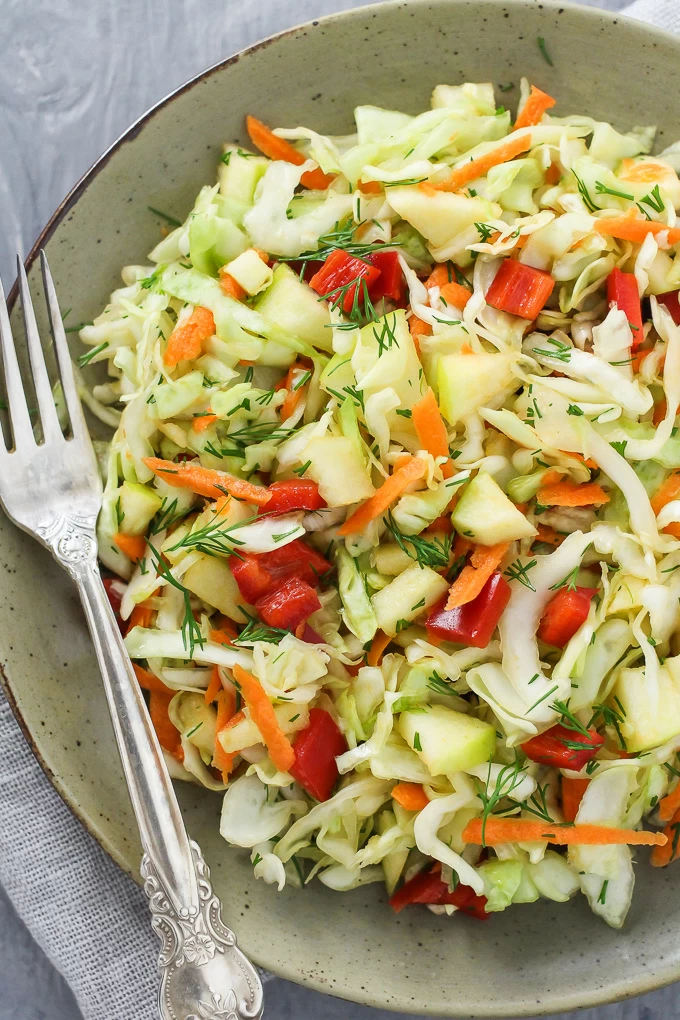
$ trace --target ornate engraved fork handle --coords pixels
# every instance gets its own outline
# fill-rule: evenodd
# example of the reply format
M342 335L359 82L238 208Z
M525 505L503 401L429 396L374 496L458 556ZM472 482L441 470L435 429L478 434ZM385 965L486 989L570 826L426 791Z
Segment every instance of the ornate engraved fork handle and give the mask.
M168 772L110 604L100 578L96 560L95 518L72 515L57 517L37 532L61 565L67 569L77 584L99 663L127 783L145 851L141 869L154 927L162 942L159 965L161 971L160 1010L165 1020L255 1020L262 1016L263 994L258 972L236 946L235 934L222 923L220 903L212 888L208 868L196 843L189 841Z

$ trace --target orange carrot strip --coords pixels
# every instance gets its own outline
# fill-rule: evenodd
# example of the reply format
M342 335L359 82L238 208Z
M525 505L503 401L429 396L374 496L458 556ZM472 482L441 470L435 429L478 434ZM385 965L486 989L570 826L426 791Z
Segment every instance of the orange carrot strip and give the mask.
M583 454L573 451L565 452L567 451L560 451L565 455L573 458L584 464L591 470L596 470L598 467L597 463L593 460L589 458L585 458Z
M378 630L372 640L370 648L367 655L367 664L370 666L376 666L380 664L384 651L393 639L380 630Z
M430 802L421 784L409 782L400 782L393 787L391 795L405 810L412 811L418 811L427 806Z
M415 315L412 315L409 320L409 329L412 337L423 336L430 336L432 333L432 327L430 323L426 322Z
M270 700L260 682L255 676L236 664L233 669L234 677L241 689L245 702L269 752L273 764L282 772L287 772L295 762L295 751L280 727Z
M512 159L531 148L532 142L531 133L507 141L485 154L455 167L448 178L433 185L424 182L418 186L425 191L431 189L449 191L458 191L470 182L484 175L494 167Z
M303 395L304 387L299 385L295 390L296 381L299 381L295 375L300 371L306 372L308 370L303 366L296 362L289 369L281 388L285 388L288 391L280 410L281 421L283 422L293 415Z
M358 188L363 194L374 195L380 194L382 189L380 182L376 181L358 181Z
M164 363L169 367L174 367L181 361L196 359L201 354L203 341L208 339L215 334L215 323L211 310L197 305L188 320L182 325L175 328L169 338L164 355Z
M489 578L501 562L509 549L511 543L499 543L492 546L485 546L477 545L472 554L469 564L465 566L450 588L447 602L445 607L447 611L471 602L481 591Z
M212 670L210 682L205 692L205 701L208 705L217 699L217 695L223 690L220 672L218 667L214 666Z
M132 536L121 533L117 533L113 535L113 540L116 545L132 562L136 563L144 557L146 550L146 538L143 536Z
M558 483L563 479L564 472L551 468L546 471L542 478L542 484L544 487L554 485L552 484Z
M535 541L554 546L556 548L560 546L564 540L564 536L561 535L551 527L540 523L537 523L537 529L538 533Z
M451 304L460 309L464 309L467 303L472 296L472 292L464 286L455 282L451 282L445 284L440 290L440 296L449 304Z
M153 689L150 694L149 711L152 723L161 747L175 756L181 748L181 737L179 732L170 720L168 713L168 707L171 700L175 696L175 692L164 693Z
M150 692L154 691L158 693L169 694L171 698L176 692L172 690L165 684L156 675L145 669L136 663L133 663L133 668L139 684L141 688Z
M246 296L246 291L228 272L224 266L219 271L219 281L221 290L225 295L238 301L243 301Z
M217 415L216 415L209 412L205 414L195 416L192 424L193 432L200 433L207 429L217 421L219 420Z
M213 755L213 767L217 768L222 774L223 781L227 784L229 775L233 770L235 760L238 752L225 752L219 739L219 735L228 725L235 716L235 698L232 693L222 689L220 684L220 689L216 696L217 706L216 733Z
M215 643L226 645L233 645L233 636L223 629L214 629L209 632L209 640Z
M650 501L652 509L657 516L660 510L670 502L680 497L680 471L676 471L671 474L665 480Z
M534 126L539 124L545 112L555 106L556 100L535 86L531 85L530 93L522 109L518 114L514 126L514 130L522 128Z
M236 497L263 507L271 498L266 489L227 473L203 467L195 462L188 461L176 463L152 457L142 459L146 466L173 487L188 489L209 498L218 499L227 492Z
M436 519L424 529L424 533L428 533L435 534L439 533L450 534L453 532L453 527L450 516L446 513Z
M152 622L154 610L142 603L134 607L128 621L128 625L126 633L128 633L135 627L149 628Z
M450 281L450 278L448 270L445 264L440 263L436 265L426 280L424 284L427 290L436 287L441 288Z
M651 859L652 866L657 867L664 867L676 860L679 855L678 841L678 833L680 830L680 811L676 811L668 822L663 831L663 833L667 840L666 844L662 846L656 846L652 852Z
M658 807L658 813L660 820L665 822L670 821L676 812L680 811L680 783L674 790L660 801Z
M270 159L288 162L299 166L306 161L306 157L296 149L286 140L278 137L262 122L251 116L247 116L246 121L247 130L253 144ZM316 190L325 190L335 178L331 175L326 174L318 167L317 169L305 172L302 176L301 182L304 186Z
M434 457L449 457L448 434L432 389L428 389L427 393L417 402L412 407L412 420L420 445Z
M665 399L662 399L655 405L652 422L656 427L665 419L667 410L667 404Z
M680 242L680 228L670 228L657 221L646 220L636 215L635 211L631 210L627 215L602 218L597 219L595 223L595 231L603 236L608 236L641 244L650 233L656 235L664 231L668 232L668 242L672 245Z
M608 503L610 498L597 483L586 483L580 484L569 481L562 481L543 486L538 491L536 499L539 504L545 506L563 506L574 507L594 505L598 506Z
M662 846L666 844L668 838L665 834L587 824L565 826L544 822L525 819L515 819L487 818L484 830L484 844L492 846L508 842L525 842L542 841L560 844L583 845L616 845L620 844ZM475 818L468 823L462 834L463 842L482 846L482 818Z
M427 467L426 461L422 458L412 457L387 478L381 487L349 517L339 530L339 534L343 535L352 534L363 531L370 522L384 513L409 485L423 477Z
M590 779L574 779L562 776L561 784L562 804L562 810L566 822L574 822L582 799L589 784Z

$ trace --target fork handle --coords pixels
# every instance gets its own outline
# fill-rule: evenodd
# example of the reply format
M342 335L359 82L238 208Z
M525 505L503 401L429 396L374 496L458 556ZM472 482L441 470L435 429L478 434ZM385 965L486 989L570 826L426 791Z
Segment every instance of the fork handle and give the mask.
M161 972L160 1004L162 1017L192 1020L203 1018L250 1020L261 1016L263 999L262 985L257 971L238 948L233 932L222 923L220 901L213 892L208 868L197 844L189 840L162 753L95 561L89 557L65 565L76 581L100 667L125 776L145 851L141 870L152 915L152 924L162 942L159 964Z

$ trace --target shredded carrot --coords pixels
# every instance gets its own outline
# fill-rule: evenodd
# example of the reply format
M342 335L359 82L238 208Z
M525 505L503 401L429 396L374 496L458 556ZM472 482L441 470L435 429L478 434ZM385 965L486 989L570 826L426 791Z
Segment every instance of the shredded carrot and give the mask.
M539 489L536 498L539 504L545 506L558 506L577 507L594 505L598 506L608 503L610 498L604 491L599 484L593 482L580 484L569 481L562 481L543 486Z
M181 735L170 719L168 713L168 707L176 692L163 693L155 690L150 691L149 709L150 717L161 747L173 755L177 755L181 748Z
M640 350L638 349L633 355L631 366L634 374L638 374L642 367L644 360L652 353L652 349Z
M358 188L363 194L374 195L378 195L381 193L382 189L380 182L376 181L358 181Z
M127 634L136 627L146 628L150 628L153 618L154 610L142 602L134 607L128 621Z
M206 704L210 704L216 700L218 693L223 690L220 672L218 667L214 666L211 672L211 677L210 682L204 694Z
M438 263L434 268L424 283L425 288L428 290L436 287L441 288L450 281L449 271L446 265L442 263Z
M273 131L260 121L251 116L247 116L246 121L247 130L253 144L270 159L300 165L306 161L306 157L296 149L286 140L278 137ZM333 176L326 174L318 168L307 172L302 175L301 182L304 186L316 190L325 190L333 180Z
M595 231L603 236L608 236L641 244L649 234L657 235L666 230L668 237L668 243L672 245L680 242L680 228L670 228L658 221L647 220L640 217L631 209L626 215L595 219Z
M542 485L545 487L553 485L560 482L565 472L552 468L545 472L542 478Z
M655 405L652 422L656 427L665 419L667 410L667 404L665 399L662 399Z
M246 296L246 291L228 272L224 266L219 271L219 281L221 290L226 296L238 301L243 301Z
M192 426L194 432L199 433L203 432L219 420L218 416L208 411L207 413L194 416Z
M132 536L121 533L117 533L113 535L113 541L116 545L132 562L136 563L144 557L146 550L146 538L143 536Z
M175 367L180 361L192 360L200 356L203 342L215 334L215 324L212 312L207 308L197 305L187 321L174 329L168 340L164 356L164 364L169 367Z
M188 461L175 463L157 458L151 457L143 459L144 464L156 474L163 478L168 484L174 487L187 489L209 498L218 499L227 492L237 498L263 507L271 497L266 489L224 472L205 468L193 461Z
M522 109L518 114L514 126L514 131L522 128L534 126L539 124L545 112L555 106L557 100L531 84L530 93Z
M276 388L284 388L288 391L280 410L281 421L284 422L293 415L299 404L304 392L304 386L299 385L295 388L296 382L300 383L297 375L300 371L307 372L305 366L295 362L289 369L284 381L281 386Z
M232 645L237 635L223 628L213 629L209 632L209 640L215 643L225 645Z
M584 457L584 455L579 452L571 451L568 452L564 451L560 451L565 455L573 458L584 464L586 466L591 470L596 470L598 467L597 463L592 459Z
M280 771L287 772L295 762L295 751L280 727L270 700L260 682L255 676L236 664L233 668L234 678L240 686L245 702L269 752L271 760Z
M454 282L444 284L440 291L440 295L447 303L463 310L472 296L472 292L464 286Z
M452 553L453 559L457 560L467 555L474 547L474 543L470 542L470 540L458 534L453 544Z
M426 395L412 406L412 420L419 442L423 448L434 457L446 457L447 461L442 468L444 477L450 477L453 472L449 459L448 434L432 389L428 389Z
M663 833L667 841L664 845L657 845L652 852L651 859L651 864L656 867L664 867L676 860L680 854L678 834L680 831L680 810L675 812L664 828Z
M484 155L460 164L454 168L449 177L439 183L432 185L424 182L419 185L421 189L429 191L431 189L447 191L458 191L470 182L484 175L491 169L496 166L511 160L530 149L532 144L531 133L523 135L505 142Z
M561 783L562 805L562 809L565 821L570 822L575 821L579 806L590 781L589 779L574 779L562 776Z
M380 664L385 650L392 640L390 636L385 634L382 630L378 630L372 640L370 648L367 655L367 664L370 666L376 666Z
M477 597L486 583L503 559L511 544L506 542L490 546L477 545L474 549L470 561L463 569L451 586L445 610L451 610L468 603Z
M390 506L404 491L409 485L423 477L427 468L427 463L423 458L411 457L390 476L386 480L373 496L358 508L339 529L338 533L342 535L353 534L363 531L368 524L387 510Z
M494 846L502 843L543 841L552 843L578 845L613 845L620 844L662 846L666 844L667 836L657 833L587 824L560 826L559 824L525 819L499 818L489 817L484 826L484 845ZM481 818L475 818L468 823L462 834L463 842L482 846L482 834L483 822Z
M553 185L559 182L562 176L562 171L558 162L552 162L545 173L545 178L546 184Z
M235 698L231 691L220 689L216 696L217 705L216 734L212 765L221 772L223 780L227 784L229 775L233 770L237 752L225 752L219 739L219 735L235 717Z
M546 544L554 546L556 548L560 546L564 540L565 536L559 534L556 530L549 526L539 523L536 524L538 533L535 542L542 542Z
M667 477L650 501L652 509L657 516L660 510L670 502L680 497L680 471L675 471Z
M409 329L412 337L425 336L430 336L432 333L432 328L431 324L426 322L414 314L409 318Z
M451 519L449 515L446 512L436 519L424 529L424 533L440 533L451 534L453 531L453 527Z
M659 801L658 808L658 815L661 821L665 822L670 821L674 814L680 810L680 782L673 791Z
M133 663L133 668L139 684L141 688L150 692L154 691L158 693L167 694L172 698L176 692L163 683L156 675L145 669L136 663Z
M399 782L393 788L391 794L392 798L398 802L405 810L412 811L420 811L430 803L422 785L418 783L406 782Z

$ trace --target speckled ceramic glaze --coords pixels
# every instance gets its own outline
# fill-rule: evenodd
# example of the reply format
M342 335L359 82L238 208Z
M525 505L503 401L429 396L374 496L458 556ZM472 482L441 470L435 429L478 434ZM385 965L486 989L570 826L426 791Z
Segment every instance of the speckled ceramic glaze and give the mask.
M492 80L497 84L515 83L502 100L514 108L523 74L558 98L557 114L578 112L613 121L619 128L656 121L664 144L680 136L680 43L663 33L591 10L533 2L480 0L425 0L359 9L295 29L233 57L190 83L136 124L91 171L54 217L43 238L64 308L73 306L72 321L86 321L99 311L125 263L141 262L158 238L156 223L144 212L149 204L183 217L201 185L213 181L220 144L225 140L244 141L243 118L248 110L275 126L304 124L336 134L350 130L353 105L370 102L415 112L425 107L434 84ZM244 951L274 973L347 998L389 1009L448 1016L504 1017L572 1009L639 993L680 978L680 944L675 936L680 903L678 875L638 865L635 899L624 933L615 933L591 915L582 897L562 906L545 903L514 908L482 925L466 919L446 920L414 908L395 917L376 885L340 896L315 883L302 892L276 890L254 880L246 856L228 849L217 834L220 797L183 784L179 791L189 831L202 845L225 905L226 921L237 930ZM39 546L0 518L0 650L7 690L23 727L55 785L98 840L123 868L137 877L141 849L118 761L99 674L73 587ZM554 67L541 56L537 38L544 38ZM39 290L37 267L32 267L33 286Z

